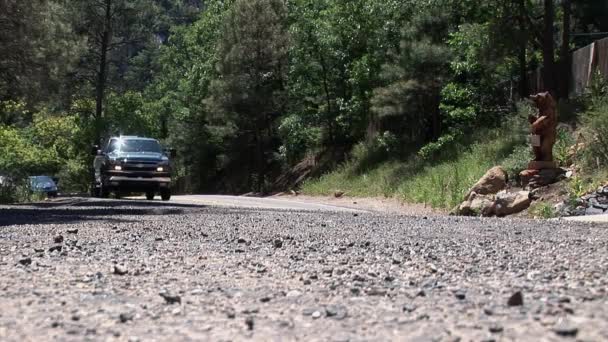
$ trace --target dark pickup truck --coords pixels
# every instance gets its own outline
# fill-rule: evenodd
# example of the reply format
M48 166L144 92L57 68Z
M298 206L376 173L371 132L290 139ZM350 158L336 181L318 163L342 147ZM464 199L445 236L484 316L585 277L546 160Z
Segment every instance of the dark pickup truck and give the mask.
M92 196L107 198L112 191L119 199L124 193L143 192L148 200L154 199L155 194L159 193L162 200L167 201L171 198L171 166L170 157L174 157L174 150L164 151L158 141L154 139L134 136L111 137L105 147L93 146L92 152L95 156L94 163L94 181L92 185Z

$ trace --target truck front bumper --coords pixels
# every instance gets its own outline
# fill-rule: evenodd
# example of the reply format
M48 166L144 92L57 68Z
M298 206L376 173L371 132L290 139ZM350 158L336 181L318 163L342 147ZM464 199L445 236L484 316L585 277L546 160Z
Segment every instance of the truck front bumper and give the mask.
M140 190L142 191L155 190L166 188L170 188L171 181L171 177L138 177L116 176L110 176L107 180L107 186L116 189L137 191Z

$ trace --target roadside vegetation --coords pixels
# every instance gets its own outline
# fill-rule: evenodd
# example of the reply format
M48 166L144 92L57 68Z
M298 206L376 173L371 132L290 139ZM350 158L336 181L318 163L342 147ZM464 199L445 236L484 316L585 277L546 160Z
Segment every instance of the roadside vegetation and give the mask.
M393 197L407 202L427 204L435 208L450 209L459 204L470 187L491 167L501 165L507 172L510 180L516 180L520 172L525 169L532 156L531 149L526 141L528 112L532 109L528 103L521 102L518 109L504 125L495 129L488 129L471 137L470 142L457 144L430 160L416 156L404 161L385 161L369 166L367 161L375 159L370 154L378 153L377 146L369 147L361 144L355 148L352 158L334 171L304 183L302 190L304 194L319 195L333 195L337 190L352 196L375 197ZM567 182L568 195L573 199L592 191L608 179L608 145L604 145L603 138L608 136L608 83L600 82L599 87L591 90L583 97L574 101L579 107L568 122L569 126L559 127L554 153L559 166L572 169L577 172ZM531 208L530 213L533 217L549 218L555 215L551 205L541 203ZM573 127L572 131L563 127Z
M529 157L525 144L525 111L530 110L524 99L531 93L530 73L543 65L542 82L573 113L568 120L586 139L582 180L605 165L604 110L600 82L580 104L568 98L566 62L570 50L590 44L597 32L608 32L608 6L605 2L565 1L389 0L385 1L279 0L52 0L30 1L7 0L0 3L0 107L0 174L19 182L29 175L44 174L58 177L63 192L86 192L92 176L90 146L111 135L124 134L150 136L177 150L174 168L181 192L246 193L268 193L302 187L306 193L323 194L339 189L353 195L390 196L443 208L452 206L471 182L492 165L504 164L514 176ZM577 139L570 131L562 133L555 154L565 163L570 148ZM284 175L306 169L307 182L277 183ZM311 170L299 167L312 159Z

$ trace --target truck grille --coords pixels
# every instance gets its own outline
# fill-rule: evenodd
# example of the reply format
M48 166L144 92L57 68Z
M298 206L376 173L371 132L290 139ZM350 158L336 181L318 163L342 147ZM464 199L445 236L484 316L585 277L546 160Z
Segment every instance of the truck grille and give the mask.
M151 172L155 172L157 167L159 163L158 161L142 160L133 159L133 160L129 159L126 164L123 164L123 170L126 171L132 171Z

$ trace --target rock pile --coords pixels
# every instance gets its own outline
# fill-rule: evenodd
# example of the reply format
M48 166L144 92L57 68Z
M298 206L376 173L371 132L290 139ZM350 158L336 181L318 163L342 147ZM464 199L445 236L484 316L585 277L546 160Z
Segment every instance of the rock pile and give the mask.
M508 178L506 173L501 167L497 166L489 170L468 192L463 203L452 211L452 214L468 216L482 216L486 217L495 216L502 217L518 213L528 208L531 203L531 197L529 191L510 192L506 191Z
M608 184L600 187L597 190L578 199L573 201L571 200L567 200L557 204L554 208L558 216L576 216L591 215L608 214Z

